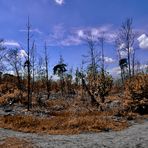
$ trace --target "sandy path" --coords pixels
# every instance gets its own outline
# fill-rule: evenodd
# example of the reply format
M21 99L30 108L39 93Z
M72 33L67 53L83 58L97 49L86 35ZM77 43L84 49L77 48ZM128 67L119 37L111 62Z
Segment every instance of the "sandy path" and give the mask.
M22 138L26 140L30 140L36 145L39 147L44 148L148 148L148 120L141 124L136 124L131 127L125 130L118 132L105 132L94 134L96 133L91 133L76 135L70 135L66 136L60 135L43 135L27 133L17 132L10 130L0 128L0 140L1 142L3 138L9 137L13 137Z

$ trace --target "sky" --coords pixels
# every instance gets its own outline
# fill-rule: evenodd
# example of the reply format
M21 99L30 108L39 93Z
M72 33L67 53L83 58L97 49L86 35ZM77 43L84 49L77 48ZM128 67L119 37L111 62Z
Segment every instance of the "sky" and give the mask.
M136 53L136 57L143 65L148 63L148 0L0 0L0 38L4 39L4 45L10 47L17 47L21 48L25 50L27 43L27 34L26 29L27 19L29 15L31 26L31 36L32 34L31 43L35 39L36 47L36 53L41 54L43 53L44 43L47 42L50 66L50 69L52 69L54 65L58 63L60 54L62 55L68 67L74 67L72 68L80 67L83 59L82 55L86 55L88 52L88 48L81 38L83 35L84 31L89 30L94 34L104 31L108 38L104 43L105 55L106 67L109 72L114 75L118 73L118 60L114 38L118 32L120 28L122 23L128 18L133 18L133 29L139 33L136 39L137 46ZM100 50L98 47L98 51Z

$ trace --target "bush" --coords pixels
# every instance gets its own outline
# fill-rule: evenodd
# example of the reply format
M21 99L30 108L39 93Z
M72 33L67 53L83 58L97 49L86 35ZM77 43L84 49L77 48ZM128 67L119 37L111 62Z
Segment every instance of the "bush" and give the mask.
M107 95L108 97L110 90L111 92L112 84L113 86L113 81L112 77L109 73L105 72L103 73L101 73L98 77L98 87L97 85L98 89L98 92L100 97L102 101L103 104L105 100L104 100Z
M130 79L126 81L125 86L125 90L126 96L128 96L132 98L133 100L137 100L148 99L148 74L140 74L136 76L135 76Z
M137 112L141 114L147 114L148 112L148 74L140 74L135 76L130 79L128 79L125 83L125 93L126 99L128 99L129 100L127 105L128 111L130 108L130 111Z
M109 93L111 90L113 82L113 80L110 74L109 73L104 71L105 72L96 73L98 74L94 75L91 73L87 75L87 83L88 89L87 89L90 95L90 96L94 98L94 102L93 100L94 103L96 99L97 101L95 102L98 102L98 98L100 100L99 103L100 106L100 103L104 103L105 101L105 96L106 98L109 94Z

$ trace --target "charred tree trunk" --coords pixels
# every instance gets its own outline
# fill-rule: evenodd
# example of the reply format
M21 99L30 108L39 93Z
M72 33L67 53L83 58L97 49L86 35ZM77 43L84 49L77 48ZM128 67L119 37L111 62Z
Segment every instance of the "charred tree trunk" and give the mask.
M31 66L30 63L30 27L29 16L28 18L27 31L27 42L28 56L28 60L27 58L28 62L27 67L28 77L27 75L28 79L28 112L32 106L31 94L30 87L31 89L30 84L31 77L30 66Z
M47 95L47 99L49 99L50 95L50 87L49 76L48 63L48 59L47 50L47 46L45 42L45 63L46 71L45 69L46 73L45 76L46 74L46 85Z

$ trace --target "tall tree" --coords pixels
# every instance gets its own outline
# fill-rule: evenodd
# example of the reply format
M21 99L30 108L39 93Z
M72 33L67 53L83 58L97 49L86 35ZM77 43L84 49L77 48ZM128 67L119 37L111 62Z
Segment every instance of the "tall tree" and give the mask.
M98 42L97 37L93 35L91 31L86 31L88 32L85 32L84 42L87 44L88 50L88 55L84 56L85 63L89 64L88 65L87 70L87 75L85 79L83 76L83 74L81 75L82 79L82 83L83 87L87 92L91 98L91 104L99 104L97 100L96 101L96 97L95 93L96 95L97 81L98 72L99 62L99 53L97 53L97 48L96 50Z
M6 59L11 68L12 71L16 74L17 80L16 85L17 83L17 87L20 92L20 100L22 96L22 91L23 87L21 86L23 86L20 74L22 69L21 57L20 59L19 54L19 49L17 48L13 49L9 49L7 52L7 54Z
M133 72L132 71L132 67L134 68L134 65L133 66L131 65L136 63L135 62L131 60L136 60L134 59L135 57L134 53L135 54L134 50L135 50L133 46L134 45L135 37L135 33L133 29L133 20L130 18L129 18L124 21L126 22L123 22L119 31L119 33L116 40L116 44L118 48L118 51L120 59L121 59L121 57L124 51L125 54L127 54L128 66L128 76L131 77L132 75L132 72L134 75L134 70L133 68Z
M100 37L98 39L100 44L101 50L101 72L99 76L100 80L100 82L98 82L102 85L99 86L99 91L100 97L102 101L102 103L104 103L106 94L106 82L105 84L106 80L105 73L105 68L104 53L104 48L105 38L105 34L106 33L102 32Z
M50 95L50 88L49 75L49 68L48 70L49 62L48 57L47 48L46 41L45 44L44 48L45 60L45 73L46 85L47 95L47 99L49 99Z
M105 71L104 54L104 49L105 37L104 32L100 34L96 34L94 37L91 33L87 34L87 40L88 46L90 50L89 55L91 63L90 62L91 68L92 69L89 69L87 76L87 80L88 82L86 84L84 77L82 80L83 84L85 87L87 91L91 98L91 103L94 104L100 105L99 99L98 96L100 97L102 103L106 102L105 101L105 98L108 94L111 89L112 85L112 79L110 75ZM100 45L101 49L101 51L97 53L96 50L98 44ZM101 52L101 57L100 55ZM99 39L98 37L99 35Z
M18 78L19 79L20 78L19 73L19 72L21 68L21 59L19 57L19 51L16 47L15 49L10 49L8 50L6 59L9 63L11 67L11 70L15 72L13 73L16 73L16 75ZM17 82L20 83L20 81Z
M24 67L27 67L27 73L28 85L27 90L28 88L28 109L29 111L32 106L31 93L31 84L30 86L31 82L31 68L30 53L30 40L31 36L30 35L31 27L29 18L28 16L27 30L27 59L25 63L24 62Z
M31 49L31 53L30 56L31 54L31 59L30 60L32 64L31 69L32 67L32 88L31 89L33 93L34 89L35 77L35 59L36 61L35 56L35 52L36 48L35 41L33 41L33 44Z
M104 54L104 48L105 38L105 34L106 33L102 32L100 37L98 37L99 42L101 49L101 71L104 76L105 67Z
M2 39L0 39L0 72L4 71L5 68L4 61L6 53L6 47L3 46L3 44L4 40Z
M88 73L89 73L92 75L94 82L96 78L96 73L98 72L97 67L98 69L98 54L96 50L97 40L96 42L96 38L93 34L92 36L92 33L88 31L87 33L86 31L86 36L85 41L87 44L89 51L87 56L85 56L87 59L89 64L88 65Z

